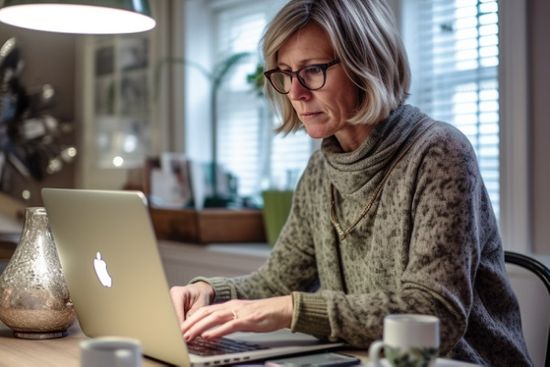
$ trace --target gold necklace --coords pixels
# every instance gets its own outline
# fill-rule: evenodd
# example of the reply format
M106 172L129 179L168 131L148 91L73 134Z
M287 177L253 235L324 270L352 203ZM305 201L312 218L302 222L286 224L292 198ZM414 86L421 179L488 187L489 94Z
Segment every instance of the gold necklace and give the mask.
M385 183L393 169L401 160L419 138L423 134L419 134L399 155L385 173L380 183L375 190L367 204L362 210L358 216L347 229L344 230L338 221L336 215L337 196L336 189L332 183L330 184L331 198L331 207L330 220L336 231L340 240L344 240L347 236L358 224L366 215L369 211L373 204L379 196ZM424 130L425 132L431 125Z

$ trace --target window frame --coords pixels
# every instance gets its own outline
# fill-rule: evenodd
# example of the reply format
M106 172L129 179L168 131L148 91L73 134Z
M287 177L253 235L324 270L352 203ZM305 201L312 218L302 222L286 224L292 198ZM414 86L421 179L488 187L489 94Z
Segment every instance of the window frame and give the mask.
M529 128L527 70L528 61L527 52L527 0L499 0L499 57L500 133L500 146L501 170L500 174L501 206L500 227L504 248L523 253L532 253L533 249L530 227L531 217L529 194L530 181L529 168Z

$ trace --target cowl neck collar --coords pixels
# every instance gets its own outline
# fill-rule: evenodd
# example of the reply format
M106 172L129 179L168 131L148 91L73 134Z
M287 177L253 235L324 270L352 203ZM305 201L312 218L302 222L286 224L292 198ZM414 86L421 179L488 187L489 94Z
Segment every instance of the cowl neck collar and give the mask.
M364 142L354 151L348 152L343 151L334 135L322 140L321 150L326 161L330 181L341 194L351 194L360 189L379 173L386 168L399 149L420 127L421 123L427 116L418 109L409 105L401 105L390 114L388 118L378 123Z

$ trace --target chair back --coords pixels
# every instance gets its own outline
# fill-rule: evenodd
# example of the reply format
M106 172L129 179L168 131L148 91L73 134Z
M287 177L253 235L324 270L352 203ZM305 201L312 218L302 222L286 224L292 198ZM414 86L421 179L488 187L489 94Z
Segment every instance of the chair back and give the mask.
M505 257L506 269L519 304L523 331L529 354L535 366L550 366L550 357L548 352L550 344L550 270L543 264L534 258L506 250Z

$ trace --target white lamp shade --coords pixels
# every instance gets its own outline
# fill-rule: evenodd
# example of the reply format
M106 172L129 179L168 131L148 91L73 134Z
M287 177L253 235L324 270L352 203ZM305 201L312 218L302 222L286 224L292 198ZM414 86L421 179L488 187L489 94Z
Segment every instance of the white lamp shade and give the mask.
M90 1L61 1L57 2L27 1L5 1L0 10L0 21L15 26L37 30L66 33L91 34L109 34L143 32L154 28L156 22L150 15L148 4L143 0L136 0L132 1L112 1L112 6L108 5L109 1L96 1L99 5L95 5Z

